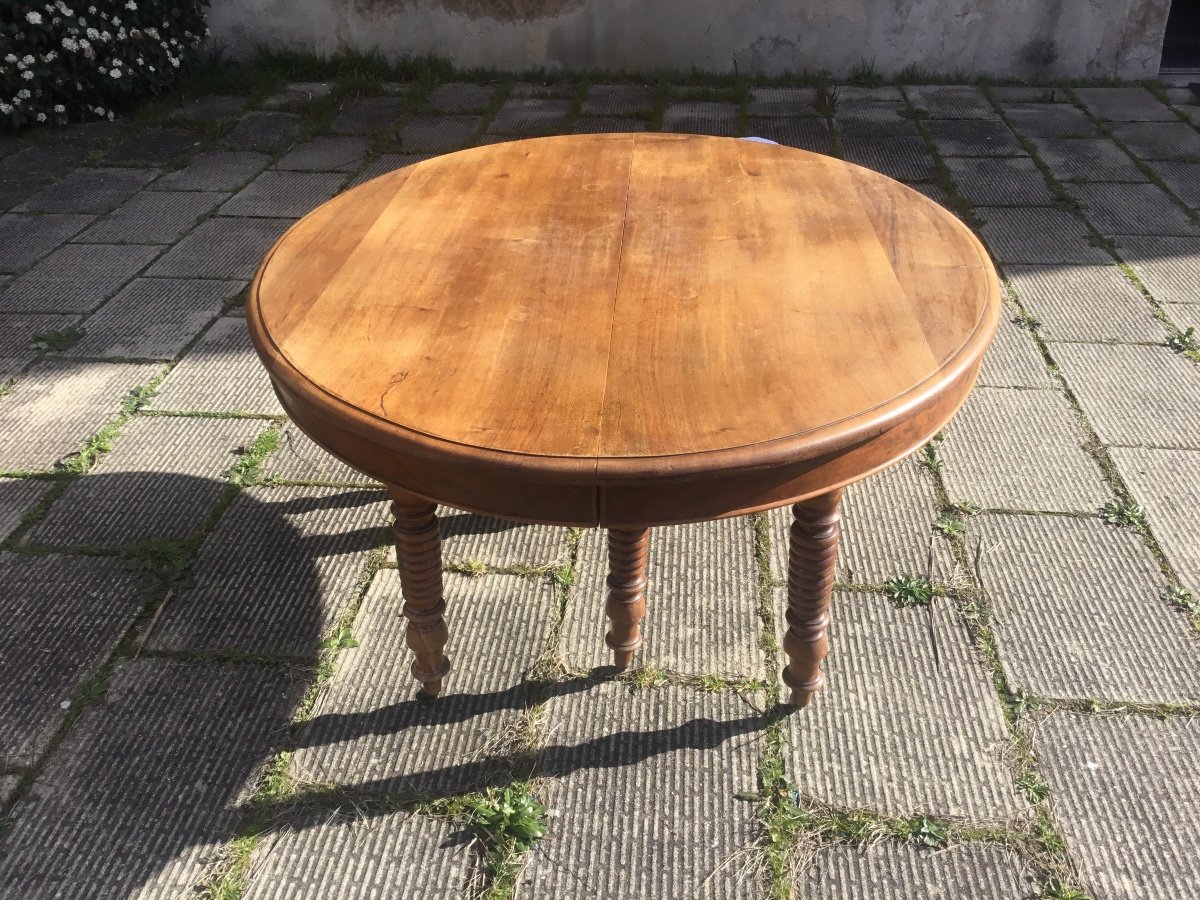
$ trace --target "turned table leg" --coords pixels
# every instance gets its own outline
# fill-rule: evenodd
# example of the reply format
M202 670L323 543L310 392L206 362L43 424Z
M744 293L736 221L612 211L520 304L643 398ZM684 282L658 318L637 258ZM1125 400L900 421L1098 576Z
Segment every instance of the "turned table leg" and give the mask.
M824 678L820 665L828 650L829 610L840 530L840 510L841 488L794 505L789 547L787 629L783 642L789 661L782 674L783 681L791 692L790 702L799 707L806 706L814 693L822 687Z
M606 643L613 650L614 664L618 670L625 670L631 663L634 653L643 645L639 625L645 614L646 571L649 535L649 528L628 530L610 529L608 534L609 550L609 573L607 581L609 589L606 612L613 626L606 636Z
M434 697L440 693L442 680L449 670L450 664L443 651L448 637L444 619L445 603L443 595L441 544L435 504L397 488L389 488L394 519L393 530L404 603L402 613L408 619L406 642L416 655L411 667L414 675L422 684L421 693Z

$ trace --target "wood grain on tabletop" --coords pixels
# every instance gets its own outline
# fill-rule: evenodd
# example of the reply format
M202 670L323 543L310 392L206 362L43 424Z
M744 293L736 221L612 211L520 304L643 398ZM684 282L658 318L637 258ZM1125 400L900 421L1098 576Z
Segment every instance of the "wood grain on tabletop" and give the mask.
M873 410L896 409L978 364L999 314L995 274L980 244L958 220L923 196L876 173L824 156L779 146L700 136L642 134L575 136L506 143L431 159L364 184L328 202L285 234L262 268L250 301L250 322L278 385L304 381L398 434L411 432L462 447L552 459L622 461L752 448L786 439L793 450L869 427Z

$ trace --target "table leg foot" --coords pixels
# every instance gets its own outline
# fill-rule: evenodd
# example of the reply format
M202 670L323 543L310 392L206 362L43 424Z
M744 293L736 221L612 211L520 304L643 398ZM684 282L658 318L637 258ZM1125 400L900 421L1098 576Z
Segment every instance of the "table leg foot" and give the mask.
M423 498L395 488L389 488L394 518L393 531L404 603L402 611L407 620L406 641L416 656L411 667L414 677L421 682L421 694L433 698L441 692L442 680L449 671L450 663L444 653L448 632L444 619L445 605L443 593L441 547L439 525L435 514L436 506Z
M613 652L614 665L621 672L631 665L635 653L642 645L640 623L645 613L646 572L649 536L649 528L628 530L612 529L608 533L609 553L608 597L606 611L612 626L606 637L606 643Z
M790 690L790 703L801 708L807 706L815 692L821 689L824 679L820 664L828 651L829 608L834 579L840 528L840 500L843 492L839 489L794 505L789 550L787 628L783 642L789 661L781 679Z

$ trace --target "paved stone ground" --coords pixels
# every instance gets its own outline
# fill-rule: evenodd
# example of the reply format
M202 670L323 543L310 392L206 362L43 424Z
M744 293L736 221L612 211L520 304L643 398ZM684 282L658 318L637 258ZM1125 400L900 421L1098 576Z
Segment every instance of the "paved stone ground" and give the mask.
M261 96L201 96L154 105L136 119L0 140L0 615L9 623L0 658L0 897L465 897L1154 898L1196 896L1200 818L1200 606L1200 372L1183 330L1200 324L1200 110L1181 93L1122 88L839 87L835 103L814 89L503 83L384 86L385 96L348 96L334 84L294 84ZM979 231L997 260L1008 294L1005 320L972 399L939 443L849 493L826 691L806 713L777 706L787 511L654 533L645 669L614 681L603 654L603 534L517 526L444 510L454 673L438 703L414 700L380 487L330 458L285 421L245 336L240 300L262 252L298 216L352 184L440 152L542 133L663 129L726 135L757 134L880 169L951 208ZM521 858L473 826L476 810L505 787L549 806L549 834ZM896 577L932 578L933 602L903 609L888 597Z

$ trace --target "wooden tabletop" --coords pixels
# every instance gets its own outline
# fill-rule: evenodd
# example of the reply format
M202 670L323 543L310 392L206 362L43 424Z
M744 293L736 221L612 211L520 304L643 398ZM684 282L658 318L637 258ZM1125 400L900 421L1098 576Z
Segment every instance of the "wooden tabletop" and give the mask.
M921 194L878 174L824 155L733 139L663 134L605 134L509 142L438 157L376 179L336 197L296 224L274 247L258 273L247 307L251 334L290 413L309 411L379 447L555 481L613 483L790 464L856 446L938 402L947 418L965 397L999 316L997 278L980 243L962 223Z

